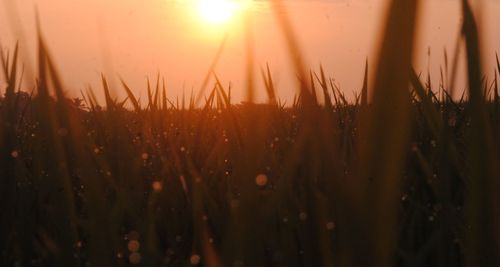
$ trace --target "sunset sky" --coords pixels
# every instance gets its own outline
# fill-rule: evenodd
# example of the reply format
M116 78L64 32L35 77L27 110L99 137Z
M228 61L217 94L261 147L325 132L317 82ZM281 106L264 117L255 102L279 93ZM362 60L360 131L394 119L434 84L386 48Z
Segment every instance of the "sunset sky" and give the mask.
M145 88L147 75L154 79L158 71L165 77L170 97L175 97L185 88L186 92L199 89L224 35L228 34L227 43L216 70L225 84L232 82L235 96L240 101L244 95L245 35L243 28L243 13L249 11L251 15L255 50L257 79L261 82L259 69L268 62L277 84L279 98L290 99L295 92L295 80L281 32L278 30L272 10L267 1L255 1L236 7L227 7L230 11L216 15L208 3L196 3L202 0L25 0L0 0L0 42L3 48L12 48L16 40L20 40L25 61L32 62L35 55L35 6L38 7L43 33L66 86L72 90L68 93L76 96L87 84L98 87L100 71L112 78L117 78L119 73L133 88L136 94L146 97ZM378 41L380 23L384 13L385 0L287 0L287 8L308 66L317 70L320 63L324 65L325 70L348 95L360 88L362 81L364 62L367 57L372 64ZM427 71L427 47L431 50L430 67L437 81L439 77L439 68L443 63L443 48L447 49L451 58L460 25L460 0L423 0L416 58L418 71ZM500 49L500 29L496 25L500 25L500 0L484 0L483 5L484 44L486 75L493 67L495 51ZM258 96L263 100L264 93L261 89Z

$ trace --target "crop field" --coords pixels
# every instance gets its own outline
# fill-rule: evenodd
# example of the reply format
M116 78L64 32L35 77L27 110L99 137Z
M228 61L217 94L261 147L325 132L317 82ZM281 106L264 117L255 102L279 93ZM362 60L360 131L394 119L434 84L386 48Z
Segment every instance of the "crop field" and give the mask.
M7 85L0 99L0 266L388 266L498 266L500 262L500 116L499 59L493 77L486 77L481 67L477 25L467 1L463 1L463 29L460 40L467 60L467 88L461 97L452 97L456 60L452 59L440 84L431 84L430 73L417 73L411 66L417 0L394 0L389 7L373 84L369 84L367 67L360 91L354 99L349 99L324 71L306 72L285 12L276 12L301 83L294 101L285 103L276 97L273 78L268 68L262 70L261 79L249 82L248 95L252 95L253 85L263 81L268 97L267 103L233 102L230 88L222 84L212 70L207 76L206 96L191 95L169 100L161 77L153 77L147 85L147 99L138 100L124 78L119 88L111 88L103 74L101 88L87 88L76 98L68 96L42 35L38 35L37 82L34 88L23 88L18 48L2 51L0 75ZM127 97L123 99L112 98L111 90L121 90ZM101 102L97 94L105 96Z

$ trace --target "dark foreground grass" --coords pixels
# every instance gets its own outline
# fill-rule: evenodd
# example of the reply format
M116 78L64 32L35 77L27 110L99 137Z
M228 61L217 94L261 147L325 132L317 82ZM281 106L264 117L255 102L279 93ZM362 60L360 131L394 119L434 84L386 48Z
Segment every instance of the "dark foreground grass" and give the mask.
M360 176L360 149L364 115L375 112L375 106L339 102L313 108L297 104L291 107L281 107L276 104L262 105L230 105L223 88L216 87L203 109L183 108L161 103L159 90L155 91L147 108L126 109L111 100L103 110L88 93L86 103L44 96L41 83L36 96L16 92L1 99L2 121L2 205L1 266L75 266L84 265L103 266L126 265L137 262L143 265L184 266L195 262L208 266L309 266L352 265L370 260L355 253L369 248L366 243L377 222L365 219L369 212L352 210L360 204L352 202L354 184L362 200L376 183L373 178ZM409 96L409 140L401 150L401 171L394 176L398 183L393 230L395 249L387 252L393 265L461 266L469 255L468 236L479 229L471 228L466 208L471 180L477 179L472 170L470 137L473 117L468 101L440 100L413 75L415 88ZM499 124L499 98L484 103L485 121L492 126ZM500 138L497 127L491 127L487 133L495 138ZM489 151L499 153L498 142L492 142ZM366 211L375 208L370 203L362 202ZM342 95L327 87L338 100ZM311 114L315 117L313 123L303 114ZM495 262L497 258L486 258L485 263ZM479 165L487 169L487 162Z
M8 85L0 102L0 266L187 266L191 265L220 266L499 266L499 196L500 102L497 76L500 72L500 63L491 82L482 76L477 26L467 1L463 1L464 26L459 45L465 43L468 66L468 88L462 99L452 99L447 93L457 91L443 78L438 88L423 82L411 67L415 27L419 13L417 0L395 0L390 3L375 71L375 82L369 98L367 68L361 92L351 104L323 70L306 75L297 43L281 3L275 0L274 7L301 83L298 97L288 106L281 105L275 94L273 80L267 67L262 73L270 104L231 104L231 89L223 87L214 74L215 85L200 107L198 97L173 101L166 98L165 89L159 78L147 87L148 99L143 107L123 80L122 85L128 97L121 102L112 98L106 79L101 77L106 103L98 103L92 89L82 92L82 99L68 99L41 36L38 41L38 78L32 95L21 91L17 48L11 53L1 53L1 71ZM254 84L253 71L248 69L248 96L252 100ZM253 50L248 44L248 66L252 65ZM449 75L454 85L455 62Z

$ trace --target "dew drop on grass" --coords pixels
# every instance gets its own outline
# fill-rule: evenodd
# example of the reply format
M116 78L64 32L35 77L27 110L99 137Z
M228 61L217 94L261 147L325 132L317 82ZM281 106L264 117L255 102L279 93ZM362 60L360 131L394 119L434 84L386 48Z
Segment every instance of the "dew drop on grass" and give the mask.
M191 254L190 261L191 265L198 265L200 263L201 259L201 257L197 254L193 254L192 256Z
M334 230L336 225L335 224L333 221L330 221L326 223L326 226L327 230L331 231Z
M19 152L15 150L14 149L11 153L12 158L17 158L19 156Z
M152 184L152 187L155 192L159 192L162 191L163 187L162 182L158 181L154 181Z
M432 147L436 147L436 141L435 140L431 140L430 143Z
M416 152L414 153L418 152L419 149L417 143L413 143L412 146L412 148L411 148L413 152Z
M180 149L181 152L184 152L186 149L183 145Z
M130 263L135 265L140 263L141 261L141 254L137 252L133 252L135 253L130 254L129 259Z
M143 160L147 160L149 157L148 153L142 153L141 157Z
M255 180L257 185L261 187L263 187L267 185L268 181L268 177L264 174L261 174L257 175L257 176Z
M299 215L299 219L303 221L305 221L306 220L308 216L306 212L301 212Z
M132 252L138 252L140 248L140 242L136 240L131 240L129 241L127 246L129 251Z
M286 217L284 217L283 220L284 223L286 223L290 220Z

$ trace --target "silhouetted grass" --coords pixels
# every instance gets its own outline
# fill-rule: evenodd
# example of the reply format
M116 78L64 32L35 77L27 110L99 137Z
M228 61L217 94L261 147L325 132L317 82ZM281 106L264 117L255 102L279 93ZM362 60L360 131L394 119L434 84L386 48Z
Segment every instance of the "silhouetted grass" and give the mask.
M394 0L390 3L376 61L373 88L368 85L368 62L360 92L351 103L323 70L306 72L298 45L281 2L275 0L274 7L300 81L299 92L291 105L283 105L277 97L269 66L261 71L268 98L268 104L254 104L253 52L250 39L247 52L248 103L232 104L231 87L225 88L213 70L224 46L223 41L199 93L173 101L166 97L165 86L159 75L147 85L147 102L142 104L123 78L120 82L128 98L119 100L113 98L106 77L101 78L105 105L100 104L92 87L82 93L82 98L68 99L41 34L38 38L38 75L34 93L20 91L23 72L19 72L18 48L0 54L2 74L7 84L4 96L0 99L0 230L0 266L185 266L192 265L217 266L497 266L498 258L498 169L500 102L497 76L500 72L500 62L490 85L482 76L477 25L467 1L463 1L464 22L462 36L466 46L468 67L468 91L460 100L451 98L456 70L456 55L448 74L447 57L439 88L433 88L428 74L425 84L411 66L415 27L418 17L418 0ZM211 84L212 89L200 105L206 87Z

